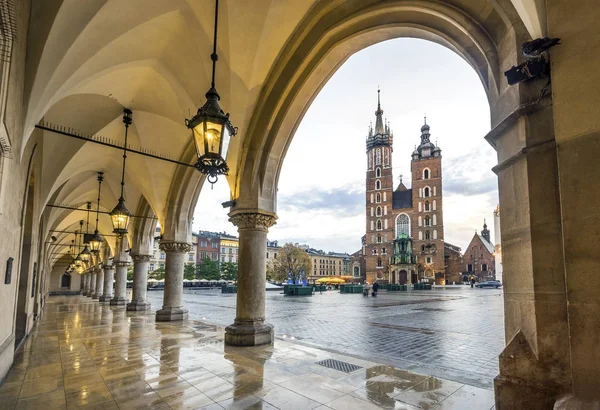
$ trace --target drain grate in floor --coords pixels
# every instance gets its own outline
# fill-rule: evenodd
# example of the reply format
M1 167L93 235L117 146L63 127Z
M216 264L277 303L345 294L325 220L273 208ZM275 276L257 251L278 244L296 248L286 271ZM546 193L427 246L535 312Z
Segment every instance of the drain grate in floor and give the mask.
M316 364L329 368L347 373L350 373L359 369L363 367L349 363L333 359L327 359L322 361L316 362Z

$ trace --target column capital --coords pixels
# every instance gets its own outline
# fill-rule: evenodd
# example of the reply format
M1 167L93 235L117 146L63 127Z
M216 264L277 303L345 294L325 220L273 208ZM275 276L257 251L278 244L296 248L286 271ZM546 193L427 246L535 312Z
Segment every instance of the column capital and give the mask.
M191 251L192 249L192 245L188 243L178 242L169 242L161 241L159 245L159 249L163 251L167 252L186 253Z
M276 224L277 215L276 214L255 209L257 210L236 210L229 213L229 221L240 229L259 229L267 232L269 228Z
M130 254L130 256L134 262L148 262L151 260L152 256L153 255L134 254Z
M114 270L115 268L114 264L103 264L103 270Z
M126 261L114 261L113 264L113 266L119 267L128 266L130 263Z

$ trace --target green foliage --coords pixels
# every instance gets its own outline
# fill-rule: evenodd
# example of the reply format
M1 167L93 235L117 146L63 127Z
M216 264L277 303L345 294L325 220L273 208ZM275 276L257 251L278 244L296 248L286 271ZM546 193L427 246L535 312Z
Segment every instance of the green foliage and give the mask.
M209 258L204 258L201 263L197 265L198 276L200 279L213 280L219 280L221 276L217 262L213 261Z
M221 264L221 275L222 279L230 281L237 281L238 275L238 268L237 264L230 262L225 262Z
M133 281L133 267L129 266L127 269L127 280L129 281Z
M161 280L165 278L165 269L162 267L148 273L149 278L155 279L157 280Z
M196 278L196 272L197 268L195 264L185 264L184 267L184 279L193 280L197 279Z
M277 281L285 281L290 276L292 280L296 283L312 271L312 261L306 252L290 243L284 245L282 249L278 253L278 258L273 260L271 272L267 272Z

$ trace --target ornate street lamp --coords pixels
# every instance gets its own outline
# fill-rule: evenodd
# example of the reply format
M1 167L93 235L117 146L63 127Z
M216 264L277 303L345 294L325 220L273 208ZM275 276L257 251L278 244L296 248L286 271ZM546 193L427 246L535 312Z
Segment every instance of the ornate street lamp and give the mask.
M89 201L87 204L87 218L86 233L83 237L84 248L80 255L83 261L86 262L90 261L91 257L91 253L88 247L88 243L86 241L86 236L88 236L89 228L89 212L91 208L91 204ZM83 225L83 221L80 222L81 226Z
M80 256L80 254L79 254L75 257L74 261L75 267L78 271L82 266L83 261L82 258ZM78 244L78 232L76 229L75 234L75 247L77 251L79 249Z
M225 160L229 143L229 138L237 133L237 128L233 126L229 118L229 113L225 114L218 104L220 97L215 86L215 73L218 56L216 50L217 46L218 0L216 0L213 51L211 55L212 65L212 76L211 87L206 94L207 101L197 112L195 116L185 121L186 126L193 131L194 143L198 158L196 168L202 173L208 176L208 182L214 184L217 180L219 175L228 175L229 169Z
M117 204L114 209L110 213L111 219L113 226L113 232L119 235L127 234L128 230L128 226L130 221L131 213L125 205L124 194L124 180L126 160L128 129L132 122L132 111L126 108L123 111L123 122L125 125L125 139L123 157L121 188L121 194Z
M100 196L101 188L101 184L103 180L103 172L98 172L98 179L99 185L97 201L96 220L96 224L94 233L91 237L89 241L90 248L91 252L97 255L104 241L98 230L99 212Z

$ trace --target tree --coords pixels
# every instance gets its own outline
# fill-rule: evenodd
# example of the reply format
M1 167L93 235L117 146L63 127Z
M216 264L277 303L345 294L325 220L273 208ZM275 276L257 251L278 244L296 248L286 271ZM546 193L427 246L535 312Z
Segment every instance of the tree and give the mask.
M205 258L198 266L198 275L200 279L213 280L219 280L221 275L220 274L218 264L214 261L209 258Z
M290 243L284 245L278 253L278 258L273 260L272 269L272 276L279 281L284 281L290 278L295 283L297 283L305 277L307 272L311 272L312 268L312 261L306 252Z
M238 275L238 268L237 264L230 262L226 262L221 264L221 272L222 272L221 276L224 280L237 281Z
M127 281L133 281L133 267L129 266L127 269Z
M157 280L161 280L165 278L165 271L164 267L161 267L153 271L149 272L149 275L148 273L149 278Z
M185 264L184 267L184 279L191 280L195 280L196 278L196 274L197 268L195 264Z

